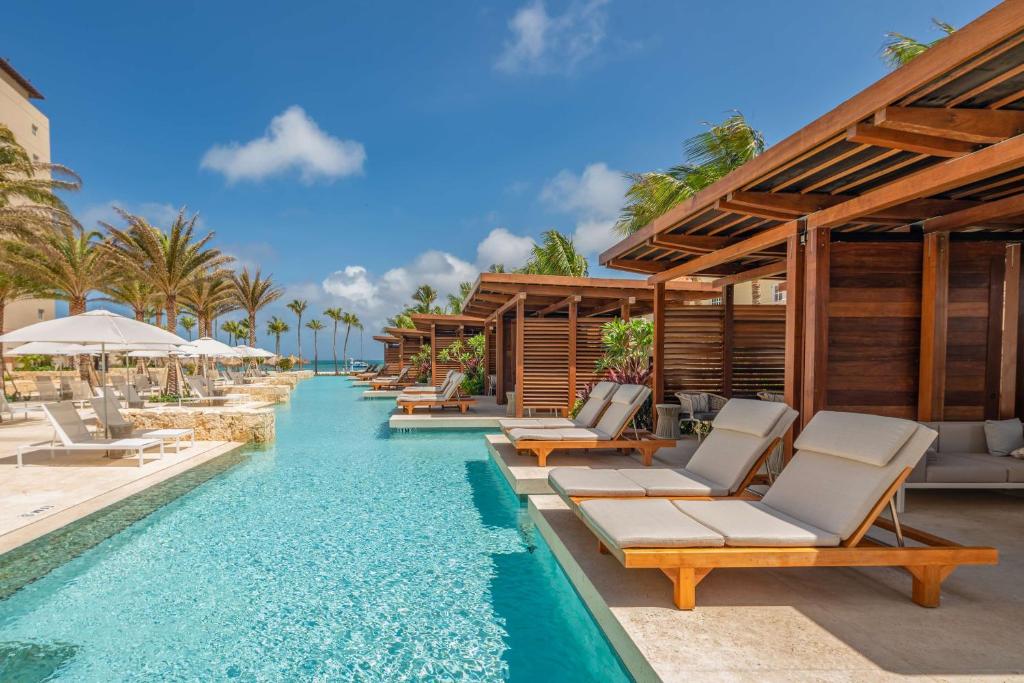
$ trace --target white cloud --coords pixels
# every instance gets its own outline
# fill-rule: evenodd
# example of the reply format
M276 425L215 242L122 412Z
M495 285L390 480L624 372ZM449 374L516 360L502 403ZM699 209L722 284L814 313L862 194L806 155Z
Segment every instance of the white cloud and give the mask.
M256 181L297 168L303 181L312 182L318 179L333 179L362 173L366 155L364 146L356 141L340 139L322 131L300 106L292 106L273 119L264 135L243 144L235 142L224 145L216 145L207 150L201 161L201 167L220 172L232 183L242 180Z
M584 60L593 55L606 36L607 13L605 8L609 0L573 0L562 14L549 15L543 0L534 0L519 9L508 23L512 36L505 44L504 49L495 64L496 68L507 73L533 72L538 73L571 73Z
M515 235L505 228L495 228L477 245L477 264L480 270L485 270L492 264L502 264L509 270L517 268L525 264L529 257L535 242L532 237Z
M77 213L78 220L87 228L95 228L100 221L118 226L123 222L114 209L115 206L144 218L153 225L166 228L176 217L180 208L169 203L155 202L127 202L115 199L102 204L92 205ZM186 208L186 215L190 217L194 213ZM203 222L201 217L197 222L197 226L202 226Z
M586 254L597 254L619 240L613 231L615 220L624 202L624 196L629 184L623 173L609 168L605 162L596 162L585 167L581 174L564 169L544 184L540 196L541 201L553 210L574 216L577 220L573 234L573 242L579 250Z

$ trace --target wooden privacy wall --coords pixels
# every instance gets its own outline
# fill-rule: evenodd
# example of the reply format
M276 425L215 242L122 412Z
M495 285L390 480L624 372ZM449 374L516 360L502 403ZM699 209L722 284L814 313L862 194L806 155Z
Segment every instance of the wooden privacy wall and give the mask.
M402 356L401 361L403 367L409 367L411 363L411 357L420 351L422 343L422 338L410 336L404 338L402 346Z
M523 387L517 387L517 391L522 391L523 408L542 408L565 407L569 399L568 377L569 373L569 327L567 319L539 319L529 318L524 321L523 368Z
M998 417L999 376L1002 334L1002 312L1006 246L1003 242L982 243L951 242L949 254L949 313L947 323L947 345L944 405L944 420L980 420Z
M589 384L596 383L602 379L604 375L595 370L596 363L604 356L604 348L602 342L601 328L608 319L578 319L577 326L576 373L576 384L572 400Z
M913 419L917 416L918 371L919 367L922 245L911 243L832 243L831 248L828 305L828 354L825 404L828 409L856 412L864 412Z
M708 392L722 395L726 393L724 377L725 345L724 334L724 307L720 305L687 305L676 303L667 305L665 313L665 396L661 399L674 404L674 392L682 390ZM783 388L785 336L785 305L737 305L733 307L732 374L732 397L753 397L761 390L781 392Z
M398 345L386 344L384 350L384 358L385 366L384 370L385 374L398 372L400 359L399 356L399 349Z
M459 364L453 361L447 362L443 362L439 360L438 355L459 338L457 329L437 327L434 332L434 347L432 347L432 383L436 386L441 384L449 370L460 370Z

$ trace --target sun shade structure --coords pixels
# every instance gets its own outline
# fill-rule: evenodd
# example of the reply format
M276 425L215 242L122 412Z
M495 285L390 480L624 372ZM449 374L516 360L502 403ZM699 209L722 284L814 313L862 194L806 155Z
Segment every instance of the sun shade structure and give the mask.
M926 420L976 420L1020 415L1024 411L1020 259L1024 206L1024 3L1003 3L932 48L606 251L600 259L605 266L644 274L655 288L655 400L669 396L669 350L681 340L666 312L668 287L679 278L706 276L723 289L723 300L736 283L769 276L785 277L784 392L786 403L799 410L804 426L822 408Z
M411 366L411 358L421 350L423 343L429 343L429 331L418 328L387 327L384 332L397 340L397 348L392 361L388 362L389 357L385 356L386 364L384 376L396 376L401 370Z
M428 383L435 386L442 384L449 370L459 371L463 369L455 362L439 360L439 354L459 340L463 341L484 331L484 319L462 315L430 314L413 314L411 318L418 329L429 333L428 343L431 349L431 376Z
M251 358L264 359L274 357L274 354L268 351L258 348L245 345L240 345L235 347L236 354L242 358Z
M400 363L401 354L400 347L401 338L388 334L376 335L372 338L384 345L384 366L382 374L388 375L397 373Z
M90 353L88 347L78 344L59 343L49 342L30 342L10 350L5 350L4 355L9 356L41 355L48 356L70 356L86 354Z
M195 349L194 353L213 358L235 358L239 357L236 349L224 343L209 337L202 337L192 342L188 342L189 346Z

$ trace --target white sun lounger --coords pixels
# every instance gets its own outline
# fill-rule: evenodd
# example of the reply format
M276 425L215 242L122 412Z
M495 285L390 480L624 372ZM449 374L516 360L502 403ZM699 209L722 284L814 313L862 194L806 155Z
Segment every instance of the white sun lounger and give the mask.
M191 448L195 445L195 430L191 428L168 428L164 429L132 429L132 438L140 438L159 439L166 443L173 442L175 446L175 453L181 452L181 441L187 439ZM108 427L117 428L132 427L132 423L121 414L117 399L109 394L105 399L96 398L90 399L97 418L101 423L105 422Z
M716 416L711 433L702 442L685 467L678 469L624 469L554 468L548 476L549 485L571 506L581 498L606 497L717 497L734 495L746 489L768 457L775 449L797 416L797 412L784 404L745 399L731 399Z
M397 405L404 410L406 414L411 415L416 408L426 408L428 411L433 408L457 407L461 413L466 413L470 405L475 404L475 399L458 397L458 391L465 377L464 373L456 372L452 376L447 387L443 393L432 394L428 393L401 394L396 400Z
M27 421L30 411L41 411L43 404L35 403L13 403L8 402L4 394L0 391L0 416L7 413L13 421L17 414L22 414Z
M17 450L17 467L22 467L24 453L39 450L49 450L54 458L57 450L72 451L80 450L101 451L124 451L137 453L139 468L144 464L143 450L154 446L159 447L161 460L164 453L163 440L148 438L105 439L95 437L82 420L72 403L53 403L43 405L42 409L54 429L54 441L48 444L32 444L19 446ZM55 444L58 439L60 444Z
M548 418L504 418L499 420L499 425L506 433L512 429L585 428L595 427L598 421L610 402L612 396L620 385L610 381L601 381L594 386L587 399L575 418L552 417Z
M440 385L412 385L403 388L402 393L407 393L411 394L416 393L443 393L447 387L451 379L452 375L456 372L453 368L447 371L444 379Z

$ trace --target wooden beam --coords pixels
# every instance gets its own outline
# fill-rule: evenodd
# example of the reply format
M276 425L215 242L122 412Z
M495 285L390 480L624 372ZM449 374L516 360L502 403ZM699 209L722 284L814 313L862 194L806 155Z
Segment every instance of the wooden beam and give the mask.
M567 415L571 413L575 401L576 393L576 374L577 352L577 311L578 301L571 301L568 306L568 368Z
M750 215L759 215L755 212L761 209L788 214L787 218L791 219L807 215L854 199L856 195L833 195L817 193L778 193L743 191L730 194L731 205L736 205L738 211L743 212L743 207L748 207ZM924 198L914 200L862 217L865 222L912 222L977 206L979 202L964 200L957 200Z
M655 406L664 401L665 373L665 329L666 325L665 316L665 283L655 283L653 297L653 308L652 377L652 401ZM655 409L651 417L656 428L657 422L657 410Z
M618 310L621 312L624 307L628 309L629 306L636 303L636 297L628 297L610 303L598 306L585 312L584 317L592 317L612 312Z
M516 337L515 370L516 383L515 388L515 417L523 417L524 391L524 384L525 370L524 366L525 320L525 294L515 299L516 319Z
M805 248L803 366L803 379L801 417L802 426L806 426L816 413L826 406L826 397L828 349L828 319L830 256L830 235L827 229L808 230Z
M723 323L722 334L723 354L722 358L723 378L722 390L724 398L732 398L732 386L734 347L734 286L730 284L725 286L723 290Z
M648 274L660 272L666 268L667 264L655 261L648 261L640 259L633 259L619 258L609 262L608 267L626 271Z
M860 123L852 126L847 130L847 141L859 144L864 144L941 157L956 157L971 153L977 147L974 143L895 129Z
M487 318L485 322L489 322L496 319L499 320L504 314L506 312L512 308L518 306L520 302L524 302L528 295L524 292L519 292L509 299L493 313Z
M988 313L987 349L985 369L985 402L984 419L995 419L999 416L1000 404L1002 339L1004 335L1002 314L1004 297L1004 283L1006 263L1005 253L990 256L990 265Z
M800 215L787 210L781 210L749 205L724 199L720 199L715 204L715 208L720 211L730 212L776 220L791 220Z
M765 278L786 272L787 262L784 258L783 260L778 261L754 268L750 269L714 280L712 284L717 287L725 287L753 280Z
M1004 295L1002 317L1003 324L1000 366L999 404L999 419L1009 419L1016 416L1017 369L1020 314L1021 262L1021 243L1014 243L1006 246L1004 281Z
M985 225L989 223L1024 214L1024 193L977 205L971 208L922 221L922 230L926 233L956 231Z
M786 320L784 362L784 401L793 409L801 412L801 392L802 388L804 289L805 266L804 261L804 246L801 242L801 236L795 234L787 240ZM784 443L784 454L788 462L793 453L793 441L799 430L798 420L787 433Z
M1024 111L1001 109L965 109L893 106L884 108L875 113L873 121L876 126L907 132L933 136L979 144L993 144L1024 132Z
M538 317L542 317L566 307L573 303L579 303L582 299L582 297L578 295L570 295L561 300L554 303L536 312Z
M791 221L720 249L710 254L694 258L680 265L648 278L649 283L663 283L681 277L698 273L709 268L733 261L742 257L785 242L792 235L796 232L796 221Z
M921 323L918 393L918 419L922 421L942 421L944 414L948 311L949 247L949 233L933 233L925 236L923 248Z
M430 328L431 362L431 384L437 386L441 383L438 379L438 365L437 361L439 352L436 345L436 324L431 323Z
M631 315L631 308L636 302L636 297L628 297L621 302L619 316L621 320L629 322Z
M495 335L495 364L496 380L495 395L496 403L504 406L507 402L506 394L505 371L505 328L503 319L499 318L496 320Z
M832 227L846 223L913 200L934 195L1017 168L1024 165L1024 136L1018 136L967 155L923 169L838 205L815 213L808 216L808 228Z
M722 248L735 241L727 237L684 235L659 235L651 240L651 245L689 253L705 253Z

